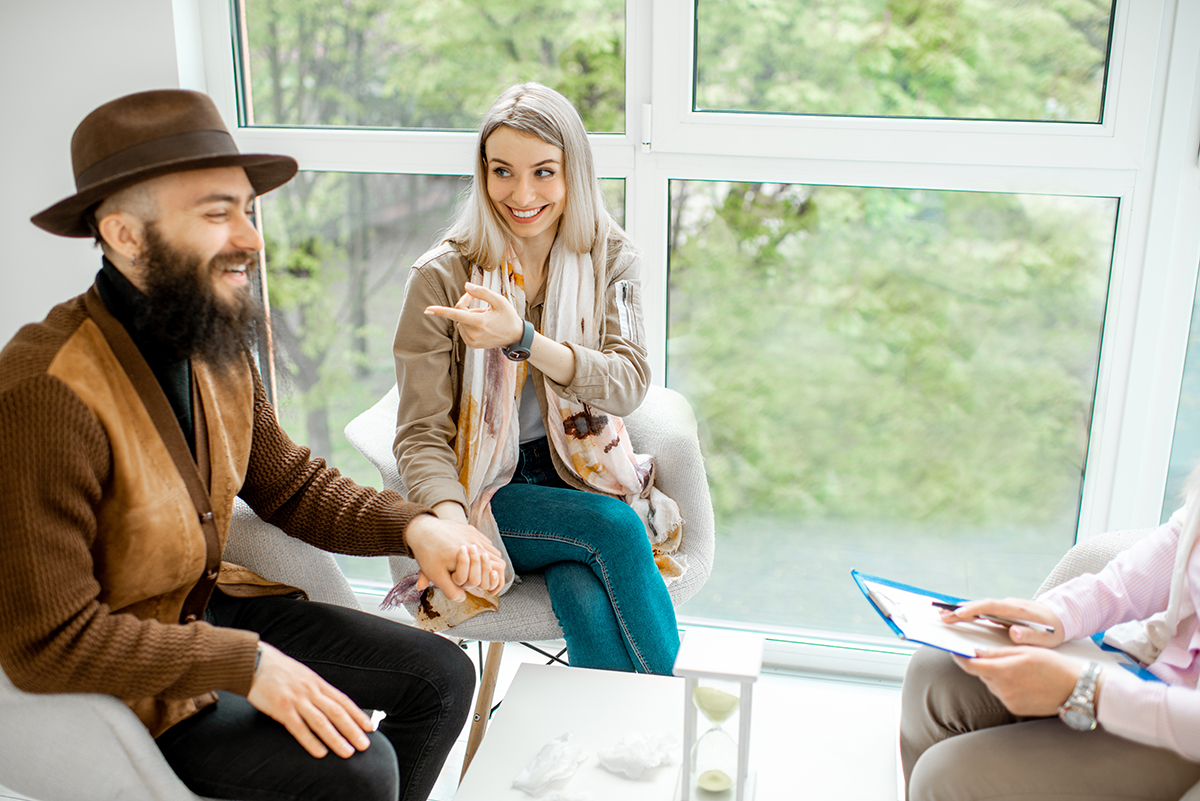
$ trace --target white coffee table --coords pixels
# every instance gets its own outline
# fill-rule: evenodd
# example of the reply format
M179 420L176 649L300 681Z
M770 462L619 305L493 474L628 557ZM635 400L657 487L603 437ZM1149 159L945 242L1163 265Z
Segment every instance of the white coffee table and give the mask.
M681 765L684 681L680 678L525 663L521 665L458 790L453 801L530 801L531 796L512 788L512 780L545 744L567 731L574 732L571 742L581 747L589 756L570 780L553 784L537 798L551 797L558 791L585 793L596 801L673 801ZM623 734L638 730L671 735L680 746L672 764L653 769L636 781L609 772L599 764L595 754L612 746Z

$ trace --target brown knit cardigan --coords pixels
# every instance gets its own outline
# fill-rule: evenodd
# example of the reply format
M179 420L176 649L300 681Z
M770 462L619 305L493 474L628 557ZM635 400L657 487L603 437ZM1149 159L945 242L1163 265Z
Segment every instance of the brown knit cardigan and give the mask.
M94 692L123 698L155 736L215 700L216 689L247 695L252 680L257 634L203 623L203 609L214 584L233 596L272 594L291 590L221 560L235 494L243 498L258 515L291 535L329 551L358 555L410 554L402 536L411 517L430 510L403 500L396 492L362 489L287 439L250 361L221 373L193 360L196 461L152 372L94 290L54 308L43 322L25 326L0 353L0 666L19 689L36 693Z

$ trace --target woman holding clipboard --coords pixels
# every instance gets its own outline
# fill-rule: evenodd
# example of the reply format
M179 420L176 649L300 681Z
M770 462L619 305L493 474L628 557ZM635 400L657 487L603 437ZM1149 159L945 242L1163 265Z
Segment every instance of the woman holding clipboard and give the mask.
M1200 606L1200 556L1195 547L1200 520L1200 473L1191 477L1187 504L1165 524L1111 561L1100 573L1079 576L1046 592L1038 601L985 599L942 611L944 622L969 621L988 615L1022 619L1052 627L1052 633L1017 624L1007 630L1013 645L980 651L974 660L924 646L912 658L904 683L901 726L901 753L909 801L992 799L1067 799L1090 798L1177 801L1200 780L1200 631L1195 610ZM1123 648L1138 658L1159 681L1147 681L1122 668L1075 660L1051 649L1068 640L1081 638L1120 626Z

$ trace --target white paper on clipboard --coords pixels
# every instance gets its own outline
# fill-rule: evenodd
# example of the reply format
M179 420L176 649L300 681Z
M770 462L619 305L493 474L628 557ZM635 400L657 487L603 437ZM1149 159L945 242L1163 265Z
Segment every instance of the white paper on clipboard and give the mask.
M938 608L934 606L932 597L862 578L861 583L867 590L868 596L902 633L904 639L941 649L970 658L976 657L976 648L996 648L1016 645L1009 639L1006 628L988 623L962 622L950 624L942 622ZM1083 660L1120 665L1136 665L1130 658L1121 652L1102 649L1089 638L1065 642L1054 650L1065 655Z

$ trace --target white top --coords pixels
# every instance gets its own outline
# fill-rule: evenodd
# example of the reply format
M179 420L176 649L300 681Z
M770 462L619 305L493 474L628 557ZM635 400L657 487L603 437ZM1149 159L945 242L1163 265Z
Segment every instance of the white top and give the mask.
M523 444L547 436L535 390L534 377L530 374L524 383L519 401L518 416L520 428L519 443Z

